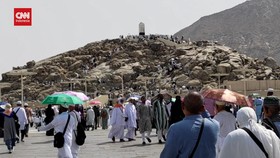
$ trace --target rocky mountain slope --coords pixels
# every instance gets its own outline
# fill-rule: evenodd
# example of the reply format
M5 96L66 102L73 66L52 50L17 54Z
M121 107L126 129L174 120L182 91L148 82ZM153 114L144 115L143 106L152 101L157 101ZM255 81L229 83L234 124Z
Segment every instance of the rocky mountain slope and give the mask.
M199 40L210 40L217 41L233 48L248 55L253 57L264 58L270 56L274 58L279 64L280 60L280 49L279 45L280 41L280 0L249 0L245 2L230 9L211 15L203 17L193 24L192 25L181 30L174 35L179 37L184 36L185 40L189 38L194 41Z
M170 41L167 36L140 37L135 36L129 37L90 43L83 47L60 54L38 62L30 61L26 65L19 67L14 67L13 71L2 74L2 82L10 82L12 87L1 89L5 99L12 101L20 98L21 94L20 80L20 76L14 76L8 75L15 71L26 71L35 72L37 75L25 76L23 80L24 88L24 97L28 100L41 100L47 95L51 94L56 91L61 91L71 89L78 91L86 91L90 94L97 93L119 95L122 91L122 76L124 84L124 93L142 93L147 90L150 96L158 91L164 89L171 93L181 93L189 89L194 89L198 90L205 85L217 86L217 78L210 75L220 73L228 73L228 76L221 77L221 83L225 80L241 80L245 77L240 73L233 71L244 67L255 70L246 74L246 77L253 80L276 79L280 77L280 69L273 58L268 58L261 60L244 55L229 47L206 41L199 41L190 43L184 42L181 44L177 44ZM68 84L72 81L73 85Z

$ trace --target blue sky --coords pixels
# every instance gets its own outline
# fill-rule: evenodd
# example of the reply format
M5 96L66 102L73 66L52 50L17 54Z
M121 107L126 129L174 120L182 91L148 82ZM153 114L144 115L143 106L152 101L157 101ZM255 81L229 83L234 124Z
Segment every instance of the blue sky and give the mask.
M203 16L209 15L215 13L231 8L247 0L153 0L84 0L80 1L76 0L24 0L20 1L14 0L0 0L0 27L1 59L0 74L11 70L13 66L23 66L29 61L33 60L37 61L74 49L81 47L91 42L107 39L117 38L121 35L129 35L138 34L138 26L139 22L144 22L146 27L146 34L173 34L185 27L190 25ZM13 21L13 12L14 8L32 8L32 26L14 26Z

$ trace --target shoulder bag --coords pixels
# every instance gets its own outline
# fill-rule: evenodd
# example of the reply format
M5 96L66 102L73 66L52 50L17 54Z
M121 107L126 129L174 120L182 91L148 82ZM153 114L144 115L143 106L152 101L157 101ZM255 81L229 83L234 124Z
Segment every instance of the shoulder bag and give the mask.
M265 149L263 145L260 141L248 128L244 127L240 129L242 129L245 130L254 141L259 147L263 152L265 154L266 158L268 158L268 154Z
M202 119L202 123L200 129L200 130L197 141L189 157L190 158L192 158L193 157L196 150L200 141L202 133L203 132L205 119L203 117Z
M68 115L67 123L66 123L63 133L61 132L56 133L54 136L54 147L58 148L62 148L64 145L64 140L65 142L64 137L64 135L65 133L70 119L70 115Z

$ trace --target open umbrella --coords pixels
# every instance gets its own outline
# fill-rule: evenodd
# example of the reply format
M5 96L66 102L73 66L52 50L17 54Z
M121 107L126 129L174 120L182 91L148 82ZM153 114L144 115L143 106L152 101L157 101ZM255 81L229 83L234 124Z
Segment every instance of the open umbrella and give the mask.
M244 106L251 106L251 104L246 96L230 90L226 89L209 89L205 91L202 94L204 97L205 98L216 100L222 101L230 103L233 103L237 105Z
M97 100L93 100L88 103L91 105L101 104L101 102Z
M64 105L79 104L83 104L83 101L80 99L78 97L66 94L54 94L47 96L42 102L42 104L60 104Z
M84 101L89 100L89 97L85 95L85 94L81 92L71 91L64 91L60 92L56 92L52 94L66 94L78 97L79 98Z
M7 103L8 102L0 102L0 108L5 109L5 107Z
M254 98L260 97L260 94L258 93L252 93L248 95L251 97Z

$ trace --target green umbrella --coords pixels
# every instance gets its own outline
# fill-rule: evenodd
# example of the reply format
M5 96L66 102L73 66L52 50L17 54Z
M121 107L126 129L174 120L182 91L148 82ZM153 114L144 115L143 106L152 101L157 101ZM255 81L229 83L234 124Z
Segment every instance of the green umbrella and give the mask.
M42 104L59 104L64 105L79 104L83 104L83 101L80 99L78 97L65 94L52 94L54 95L50 95L45 98L42 102Z

